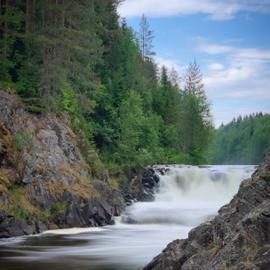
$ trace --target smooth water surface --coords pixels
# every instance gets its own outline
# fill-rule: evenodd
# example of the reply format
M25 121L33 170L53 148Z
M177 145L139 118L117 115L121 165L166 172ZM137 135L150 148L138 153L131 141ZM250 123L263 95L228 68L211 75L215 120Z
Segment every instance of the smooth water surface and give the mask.
M156 194L154 202L138 202L127 208L126 212L121 217L116 219L116 225L93 229L79 229L52 231L38 236L26 237L2 241L0 245L0 269L9 270L89 270L135 270L147 263L163 249L170 241L181 238L186 238L190 229L215 215L220 207L229 202L238 189L242 180L249 177L254 170L254 166L209 166L201 167L177 166L168 166L168 172L160 178L160 187Z

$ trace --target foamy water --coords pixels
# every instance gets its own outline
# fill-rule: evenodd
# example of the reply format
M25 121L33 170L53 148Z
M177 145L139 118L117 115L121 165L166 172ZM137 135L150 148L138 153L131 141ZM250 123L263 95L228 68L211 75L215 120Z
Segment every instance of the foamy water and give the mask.
M0 247L0 269L11 270L19 269L60 270L78 269L83 270L134 270L148 262L162 250L172 240L186 237L190 229L215 215L220 207L229 202L237 191L242 180L249 177L254 170L254 166L211 166L202 168L190 166L168 166L168 172L164 176L160 174L160 186L153 202L139 202L127 208L121 217L117 218L115 226L107 226L103 228L90 228L82 229L78 228L50 231L39 236L23 238L18 242Z
M100 232L105 230L105 229L97 227L98 228L77 228L61 229L51 230L45 231L41 234L46 235L75 235L79 234L86 233Z

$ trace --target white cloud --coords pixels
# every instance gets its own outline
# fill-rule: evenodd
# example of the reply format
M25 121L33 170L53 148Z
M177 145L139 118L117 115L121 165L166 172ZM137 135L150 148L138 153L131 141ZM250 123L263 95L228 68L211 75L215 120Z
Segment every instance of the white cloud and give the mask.
M252 12L270 13L270 4L268 0L199 0L172 0L168 1L160 0L125 0L119 8L119 12L121 16L128 17L134 17L141 16L144 12L147 16L156 17L167 16L186 15L202 13L203 14L207 14L211 19L218 20L226 20L231 19L238 13L242 11L247 12L247 11Z
M240 62L242 61L234 62L233 60L233 62L229 64L229 66L223 69L219 70L213 70L213 69L208 73L206 75L204 79L204 81L206 85L209 89L218 87L231 85L236 83L239 84L239 83L251 78L255 74L256 68L262 67L255 62L249 63L251 62ZM224 94L226 93L221 93Z
M199 51L204 52L210 54L224 54L233 52L234 48L230 46L217 44L211 44L206 41L202 38L198 38L197 45Z
M243 99L243 98L268 99L270 100L270 75L269 77L270 69L270 50L263 50L256 48L242 48L221 44L216 44L210 43L205 39L201 38L197 38L197 49L201 52L214 56L221 55L225 56L225 60L223 64L217 63L215 62L208 64L204 79L205 85L209 95L212 99L219 97L227 97Z
M211 70L217 71L222 70L224 69L224 65L220 63L216 62L211 62L213 63L208 64L208 68Z
M266 89L257 89L254 93L254 90L247 90L232 92L230 96L233 97L239 98L250 97L254 97L254 94L260 98L263 99L270 99L270 90Z
M217 54L229 54L235 57L242 58L257 59L266 60L270 60L270 50L263 50L255 48L239 48L227 45L220 44L210 43L206 40L204 38L198 37L200 38L196 38L197 44L197 48L200 52L204 52L204 53L216 55Z
M179 75L183 73L183 71L184 67L181 67L179 63L177 61L161 57L156 56L155 59L156 62L159 68L162 68L160 67L165 66L168 70L172 70L173 69L177 71Z
M213 100L214 107L213 109L216 127L223 123L227 123L239 115L245 115L254 112L270 112L270 50L264 50L256 48L242 48L229 45L210 43L205 39L201 38L197 38L197 50L207 55L209 63L204 71L204 81L208 96ZM257 103L260 104L269 102L269 106L262 108L259 106L253 106ZM237 106L233 105L234 101L240 104ZM216 61L218 56L219 62ZM219 105L214 105L218 102Z
M204 82L209 95L213 99L218 97L245 98L253 98L258 100L269 99L269 110L270 108L270 78L268 73L269 71L269 64L261 61L245 59L241 59L231 58L227 65L222 69L210 69L205 72Z

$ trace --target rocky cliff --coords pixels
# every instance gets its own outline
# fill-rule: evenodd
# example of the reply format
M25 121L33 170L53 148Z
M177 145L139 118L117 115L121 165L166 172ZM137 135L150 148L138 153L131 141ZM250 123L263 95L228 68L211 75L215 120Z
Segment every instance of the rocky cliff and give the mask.
M264 162L258 168L251 178L246 180L242 183L238 192L229 204L221 208L218 214L214 219L202 224L196 228L190 231L187 239L183 240L176 240L168 245L166 249L144 268L143 270L229 270L257 270L266 270L270 269L270 155L267 155Z
M124 207L124 201L120 192L109 185L106 176L103 181L92 178L91 167L85 161L79 149L77 137L70 128L68 120L63 117L57 117L52 114L44 114L36 115L28 113L21 102L16 96L0 91L0 237L6 237L37 233L50 228L97 226L112 223L112 216L120 214Z

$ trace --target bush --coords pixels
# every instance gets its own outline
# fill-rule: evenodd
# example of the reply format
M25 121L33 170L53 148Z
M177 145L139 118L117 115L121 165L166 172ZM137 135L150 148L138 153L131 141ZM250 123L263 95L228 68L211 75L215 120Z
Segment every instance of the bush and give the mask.
M32 134L29 132L20 132L22 133L17 133L15 136L15 141L16 147L19 152L21 152L25 150L25 148L29 146L29 142L30 142L32 138Z

